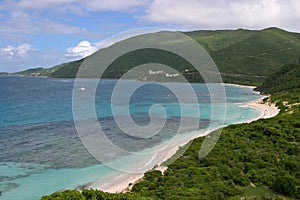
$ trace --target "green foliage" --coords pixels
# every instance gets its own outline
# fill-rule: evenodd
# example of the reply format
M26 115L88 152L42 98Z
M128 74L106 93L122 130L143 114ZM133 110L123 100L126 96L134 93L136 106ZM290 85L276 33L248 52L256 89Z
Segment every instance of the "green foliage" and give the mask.
M59 68L50 74L49 75L50 77L59 78L72 78L76 77L77 72L82 63L83 63L84 59L81 59L81 60L69 62L70 63L66 63L59 65Z
M204 138L196 138L182 156L176 155L177 160L168 165L168 169L162 174L155 170L145 173L144 180L134 185L131 193L121 194L110 194L92 190L87 190L80 193L73 191L52 194L50 197L43 197L42 200L53 199L66 199L75 197L79 199L83 198L88 199L96 199L96 193L107 199L140 199L144 198L153 199L247 199L259 199L263 200L280 199L300 199L300 106L294 103L300 103L299 87L299 64L291 64L285 66L278 71L259 88L262 92L272 94L271 101L277 101L281 108L280 114L275 117L268 119L261 119L255 122L236 125L230 125L222 129L222 134L214 148L206 157L199 159L198 154Z
M291 199L287 197L286 196L282 197L280 197L278 196L280 195L271 190L266 187L257 187L249 186L244 188L244 194L245 199L253 199L270 200L278 200Z
M65 190L67 191L60 192L56 192L54 193L50 196L45 196L40 199L42 200L85 200L85 199L84 195L79 192L80 191L72 190Z
M56 71L61 67L63 66L61 65L59 65L48 69L44 68L39 68L27 69L27 70L11 74L14 75L31 76L50 76L50 74L54 73Z
M111 200L109 199L116 200L130 200L137 199L146 200L150 198L148 198L142 197L138 195L129 193L125 193L115 194L108 193L97 190L92 190L94 189L86 190L86 189L81 192L80 192L76 190L68 190L61 192L56 192L49 196L44 196L40 199L43 200Z
M238 83L251 84L260 84L276 69L284 64L294 61L299 57L298 51L299 53L300 44L299 35L293 33L289 33L276 28L271 28L259 31L254 31L238 30L238 34L233 34L231 30L225 37L229 40L236 41L233 43L229 43L226 45L222 45L216 49L209 52L216 63L226 83L228 81ZM224 40L223 36L223 32L216 31L211 37L221 38L220 39L212 40L210 43L218 42ZM199 40L199 43L208 42L204 40Z
M222 130L222 134L218 142L214 148L205 158L199 159L198 154L204 138L199 138L194 140L186 152L170 165L163 175L158 171L155 170L145 173L144 180L134 185L131 193L121 194L110 194L97 191L85 190L75 198L95 199L99 199L98 196L104 199L139 199L143 198L156 199L239 199L244 196L247 199L300 199L300 128L298 125L300 117L300 109L295 109L292 115L284 111L274 118L268 119L262 119L249 124L235 125L230 125ZM60 199L61 195L65 199L71 195L64 193L55 193L49 197L44 197L43 200L52 199Z
M300 107L295 106L292 113L282 111L278 116L270 119L262 119L249 124L235 125L231 125L223 129L221 138L207 157L198 160L198 153L204 138L195 139L187 151L173 163L170 164L164 176L160 177L154 181L149 176L143 181L137 184L133 187L135 193L139 193L149 197L160 199L180 199L184 198L207 199L219 199L238 198L245 197L245 199L282 199L288 196L292 199L294 198L299 199L300 185L300 126L299 122L300 116ZM285 65L281 70L285 69L286 73L277 72L274 81L278 78L280 81L275 84L268 80L264 85L270 84L271 91L279 91L275 88L284 88L284 92L280 91L273 94L276 101L290 101L291 96L294 103L300 101L298 90L300 86L298 81L299 77L295 71L299 70L298 65L287 66L287 71ZM286 85L285 79L287 72L291 78L291 75L296 83ZM270 91L259 88L265 92ZM266 187L270 189L261 189Z
M300 89L300 63L292 63L282 66L277 72L272 75L259 87L258 86L258 90L264 91L266 93L276 93L280 92L285 93L287 92L298 93L300 92L299 87Z
M168 66L177 70L184 75L188 79L193 82L204 82L201 76L196 70L193 66L184 59L180 57L173 53L168 52L163 50L153 49L147 48L149 49L144 49L132 51L127 53L123 55L117 59L107 68L102 77L103 78L119 78L125 73L136 66L141 65L147 63L159 63ZM164 75L150 75L147 73L149 69L139 73L139 79L143 80L145 77L147 81L179 81L179 79L173 78L169 78ZM161 70L161 68L159 67L154 66L150 68L152 71ZM184 72L188 68L189 73ZM164 72L173 73L170 71L166 71Z
M275 28L270 28L258 31L242 30L244 29L234 30L208 31L200 31L186 32L187 35L194 39L207 50L217 65L222 76L224 82L252 85L259 85L275 70L283 64L295 61L299 58L300 46L300 34L288 32ZM172 54L161 51L152 51L149 49L144 49L131 52L121 56L112 63L103 76L105 78L119 78L132 67L150 62L155 63L160 63L168 65L180 72L191 82L202 82L201 76L195 71L191 65L181 58ZM40 69L37 71L43 71L43 75L59 78L68 78L75 77L79 67L82 63L83 59L67 63L48 69ZM147 75L146 77L148 81L157 79L158 75L155 77ZM17 74L30 75L28 72L22 72ZM164 77L163 81L171 81Z
M299 188L300 181L299 177L300 165L300 128L295 128L293 124L300 118L300 113L298 109L293 114L283 113L271 119L265 119L254 122L250 124L236 125L231 125L223 129L221 137L212 151L207 157L198 160L198 153L204 138L195 139L190 147L182 156L169 166L164 176L153 175L152 177L148 175L145 180L137 184L133 188L135 193L139 193L151 197L161 199L168 199L173 197L182 198L190 198L194 197L194 192L197 194L197 199L227 199L231 197L243 197L250 186L250 182L258 187L267 186L277 193L272 192L270 197L270 190L262 192L259 196L260 199L275 199L280 197L279 193L299 199Z

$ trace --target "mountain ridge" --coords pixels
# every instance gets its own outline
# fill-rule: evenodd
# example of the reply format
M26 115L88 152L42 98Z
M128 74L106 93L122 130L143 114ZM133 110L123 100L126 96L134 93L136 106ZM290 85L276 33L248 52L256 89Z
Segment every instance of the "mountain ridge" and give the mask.
M202 30L186 32L181 32L197 41L209 53L219 69L224 82L251 85L259 85L275 70L286 63L292 62L296 60L300 57L300 34L283 30L274 27L258 30L248 30L244 29L230 30ZM131 57L122 56L115 61L109 68L111 73L106 74L105 78L119 78L122 74L127 65L134 66L141 63L142 60L148 57L158 56L154 52L144 51L142 55L140 52L130 54ZM72 78L76 77L77 70L85 59L64 63L48 69L41 69L36 72L54 78ZM183 66L186 66L186 63L178 62L177 58L171 58L166 54L161 54L161 61L168 59L173 68L177 70L185 76L191 82L201 82L201 80L194 75L192 67L188 65L187 72L183 71ZM31 75L24 71L15 73L17 75ZM151 79L148 74L146 78Z

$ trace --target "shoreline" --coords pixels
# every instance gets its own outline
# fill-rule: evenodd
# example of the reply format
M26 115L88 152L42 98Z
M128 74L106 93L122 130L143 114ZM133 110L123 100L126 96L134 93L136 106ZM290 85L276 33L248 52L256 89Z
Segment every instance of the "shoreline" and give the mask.
M247 123L249 123L253 121L255 121L259 119L266 119L271 118L279 114L280 110L276 105L275 103L271 103L269 102L263 103L263 99L270 96L264 96L263 98L246 103L246 107L247 106L254 109L261 111L261 115L255 119Z
M104 184L95 182L91 184L88 188L101 190L102 191L112 193L119 193L126 192L130 191L131 187L138 182L143 179L144 173L148 171L153 169L161 171L162 173L168 168L161 164L166 161L170 158L177 152L179 148L187 144L192 140L199 137L202 137L219 128L213 130L201 132L196 132L192 134L189 138L182 137L175 141L170 143L166 148L162 148L158 147L159 151L155 153L156 155L151 164L145 167L142 167L144 172L137 173L123 172L117 172L111 178L109 182L105 182ZM140 170L139 166L135 166L137 170Z
M144 173L134 173L119 172L110 179L112 180L104 183L105 184L95 183L91 184L89 188L96 189L106 192L113 193L118 193L127 192L131 190L132 186L143 179L145 172L146 172L152 169L158 170L163 173L167 168L167 166L160 165L170 158L175 155L179 148L187 144L192 140L196 138L203 137L209 134L214 131L227 126L228 125L214 129L202 132L200 131L191 135L188 139L183 137L182 139L169 144L168 148L161 151L157 153L157 155L153 161L154 164L145 169ZM262 113L257 117L248 121L244 121L241 123L250 123L257 120L261 119L265 119L273 117L279 114L280 110L276 106L276 105L269 102L263 103L263 99L269 96L264 95L262 98L249 102L243 103L244 105L253 109L259 110ZM241 87L247 87L253 90L256 86L247 86L243 85L231 84L224 83L224 85L229 85Z
M258 86L255 86L243 85L231 83L221 83L222 85L226 85L240 87L244 87L254 89Z

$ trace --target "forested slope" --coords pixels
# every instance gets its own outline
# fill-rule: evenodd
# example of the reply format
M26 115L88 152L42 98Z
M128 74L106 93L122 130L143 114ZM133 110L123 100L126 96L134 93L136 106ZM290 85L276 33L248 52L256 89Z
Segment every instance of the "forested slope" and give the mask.
M237 83L251 85L259 85L273 72L285 63L291 62L299 58L300 46L300 34L288 32L277 28L270 28L262 30L245 30L241 29L237 30L201 31L184 32L195 40L205 48L214 60L223 78L224 82L231 83ZM131 52L120 57L111 64L103 78L119 78L130 69L142 63L153 62L167 64L182 73L189 81L194 82L202 81L193 68L189 64L175 56L161 51L152 51L148 49ZM79 67L84 59L73 62L66 63L57 66L46 71L43 68L36 71L47 72L47 76L59 78L68 78L75 77ZM22 75L27 75L23 71ZM101 53L101 49L98 51Z

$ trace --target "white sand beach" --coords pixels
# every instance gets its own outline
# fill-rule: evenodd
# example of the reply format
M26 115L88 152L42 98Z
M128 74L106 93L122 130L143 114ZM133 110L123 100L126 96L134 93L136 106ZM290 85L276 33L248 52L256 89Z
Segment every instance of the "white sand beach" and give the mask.
M131 185L139 181L143 178L144 174L145 173L133 173L119 172L113 176L116 176L114 177L107 182L103 184L95 183L90 185L89 188L98 189L102 191L113 193L118 193L125 192L129 190ZM142 170L145 172L150 170L154 168L163 172L167 169L167 167L160 165L164 162L170 158L177 152L178 148L183 146L187 144L190 140L209 134L209 132L201 132L193 134L192 135L188 140L184 137L177 140L167 145L167 148L161 149L156 152L153 161L151 158L151 164L142 167ZM137 171L141 170L139 167L139 163L135 166Z
M131 189L132 185L136 183L142 179L144 174L142 173L134 173L118 172L118 174L109 181L104 184L95 183L91 185L91 188L98 189L106 192L115 193L127 192ZM153 169L153 166L156 166L156 169L163 172L168 168L160 165L165 161L174 155L177 151L180 146L182 147L190 141L196 138L204 136L215 130L211 130L204 132L200 132L192 134L190 138L184 138L175 141L170 144L164 149L157 152L154 159L151 159L152 164L147 167L143 167L143 170L147 171ZM270 118L276 116L280 110L275 105L268 102L263 104L263 98L258 100L257 100L244 104L250 107L261 111L261 115L254 119L242 123L249 123L257 120L261 118ZM241 87L247 87L246 85Z
M259 99L248 103L246 105L252 108L260 110L262 114L260 114L262 115L258 118L251 121L254 121L258 119L263 118L265 119L273 117L280 113L280 109L277 107L276 107L275 103L271 103L269 102L263 103L263 99Z

